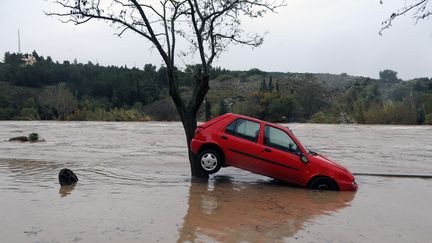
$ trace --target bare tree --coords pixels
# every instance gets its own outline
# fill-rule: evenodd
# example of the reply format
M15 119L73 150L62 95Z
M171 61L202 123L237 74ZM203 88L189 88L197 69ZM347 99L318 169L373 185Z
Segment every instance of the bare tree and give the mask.
M387 19L382 22L382 27L379 33L382 34L383 31L391 27L394 20L399 17L404 15L410 13L412 14L412 18L414 19L416 23L421 20L425 19L432 15L432 9L428 7L429 1L430 0L414 0L407 4L405 6L393 12ZM383 4L383 0L380 0L380 3Z
M86 23L92 20L101 20L111 24L118 29L117 35L121 36L125 31L132 31L143 37L153 45L157 50L166 65L167 76L169 83L169 91L183 125L186 134L192 177L204 177L190 149L190 143L197 126L197 113L209 89L209 70L213 62L226 48L230 44L241 44L256 47L263 43L263 37L255 33L248 33L241 27L243 18L259 18L285 4L283 0L157 0L57 0L53 2L61 6L64 12L49 12L47 15L60 17L61 21L78 25ZM181 96L175 74L176 64L176 57L181 56L193 57L198 56L200 68L197 72L191 96L186 101ZM186 49L177 48L181 41L188 44Z

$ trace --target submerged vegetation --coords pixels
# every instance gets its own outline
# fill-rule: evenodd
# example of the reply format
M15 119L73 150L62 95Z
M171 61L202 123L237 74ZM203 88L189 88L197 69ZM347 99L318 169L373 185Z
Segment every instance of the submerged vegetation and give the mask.
M206 120L230 111L275 122L359 123L372 124L432 124L432 78L419 78L407 81L400 80L397 76L397 72L390 70L381 70L379 79L351 76L344 73L339 75L325 74L264 72L257 69L246 71L231 71L219 68L211 68L211 87L206 100L199 113L201 120ZM55 62L49 57L40 56L35 51L31 54L5 53L3 60L0 64L0 120L98 120L123 121L178 120L178 115L168 93L168 85L165 73L165 68L147 64L142 69L110 66L106 67L91 63L83 64L76 62ZM182 96L188 97L195 82L194 76L199 65L187 67L176 72Z
M7 141L13 142L17 141L22 142L29 142L34 143L32 142L37 142L46 141L42 139L41 140L38 133L30 133L29 136L20 136L11 138Z

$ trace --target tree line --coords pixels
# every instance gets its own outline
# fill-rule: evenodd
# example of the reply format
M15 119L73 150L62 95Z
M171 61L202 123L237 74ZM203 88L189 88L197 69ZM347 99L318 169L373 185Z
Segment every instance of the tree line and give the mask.
M249 82L230 83L238 90L247 85L252 87L255 82L255 88L249 91L245 90L239 94L233 94L223 95L230 90L217 86L209 92L209 102L218 102L218 108L213 108L213 114L220 115L230 111L274 122L299 122L332 123L383 124L402 124L411 125L432 124L432 78L418 78L407 81L399 79L396 71L390 70L384 70L379 73L379 79L373 79L365 77L353 77L344 73L339 75L317 74L302 74L288 73L278 76L275 82L271 76L261 81L251 81L260 77L249 76ZM223 98L218 101L219 96Z
M244 71L232 71L220 68L211 68L211 88L198 114L199 120L207 120L227 112L233 112L275 122L361 123L374 124L432 124L432 80L428 78L419 78L408 81L401 81L394 70L384 70L379 73L380 79L350 76L346 74L334 75L328 74L270 73L255 69ZM141 68L134 68L110 66L106 67L91 63L84 64L73 61L54 62L51 57L44 57L35 52L29 54L7 53L0 64L0 120L7 120L104 120L127 121L166 120L179 120L175 107L169 96L169 89L164 66L158 67L148 64ZM200 65L192 65L176 72L181 97L188 97L194 84L196 72L200 69Z
M146 116L140 115L142 107L167 97L166 92L168 85L166 74L166 67L162 66L158 68L151 64L146 64L142 69L125 67L110 66L106 67L90 62L86 64L78 63L75 59L72 63L68 61L54 62L51 57L40 56L36 51L30 54L11 53L6 52L0 65L0 81L3 87L0 91L0 119L76 119L91 120L95 119L106 120L122 120L147 119ZM180 86L187 87L192 86L194 73L198 66L187 66L184 71L177 70L176 74ZM220 68L215 68L210 72L215 76L221 75L228 71ZM126 112L127 116L122 118L122 114ZM118 113L118 117L111 112Z

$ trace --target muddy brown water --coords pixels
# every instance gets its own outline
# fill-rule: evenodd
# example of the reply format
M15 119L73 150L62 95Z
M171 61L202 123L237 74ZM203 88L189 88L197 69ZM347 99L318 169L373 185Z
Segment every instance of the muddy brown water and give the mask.
M268 178L234 168L224 168L207 182L191 181L181 123L159 122L134 123L94 122L11 122L1 121L0 126L0 242L430 242L432 227L432 179L356 176L360 187L359 192L316 192L280 184ZM373 173L395 173L432 175L432 126L381 126L345 125L291 124L290 127L303 144L339 162L354 172ZM72 169L81 180L73 187L59 187L56 174L64 167ZM47 141L40 143L7 142L7 138L37 132Z

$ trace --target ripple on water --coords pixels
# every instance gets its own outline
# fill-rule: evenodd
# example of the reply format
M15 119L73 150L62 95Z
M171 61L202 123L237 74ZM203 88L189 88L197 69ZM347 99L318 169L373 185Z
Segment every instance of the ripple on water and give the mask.
M1 142L0 168L15 179L24 182L30 175L34 180L44 182L56 177L56 171L65 166L69 166L81 171L94 181L142 185L160 180L168 184L189 172L183 132L181 124L170 122L127 123L103 122L2 122L0 137L5 139L13 133L37 130L48 142L32 145L19 143ZM424 158L432 158L432 143L423 143L432 136L432 131L429 127L413 126L330 125L324 124L289 124L289 126L304 144L333 159L357 172L384 172L393 171L411 173L432 173L432 162ZM239 178L245 173L232 170Z
M165 122L133 123L99 122L12 122L0 122L0 191L1 195L0 232L4 241L11 242L31 241L36 242L79 240L90 242L110 241L119 242L132 241L136 242L211 241L238 242L270 241L277 242L292 239L299 231L305 242L315 236L308 231L311 227L325 227L316 231L318 242L337 238L342 231L332 234L332 230L347 227L346 233L355 228L370 238L364 239L350 234L341 241L383 242L373 237L381 232L406 232L409 237L398 242L412 242L418 239L427 239L431 231L420 228L430 226L430 219L423 216L428 207L427 192L431 187L431 182L407 179L357 177L360 188L359 193L319 193L286 186L268 178L233 168L224 168L206 183L191 180L183 130L180 123ZM339 162L355 172L375 172L432 173L432 142L432 128L422 127L299 124L288 125L304 144ZM19 132L25 134L37 131L48 142L37 144L12 143L4 141ZM61 168L70 168L79 176L79 182L74 187L60 188L56 177ZM410 207L400 204L401 199L417 205ZM323 218L331 220L330 224L321 224ZM411 214L420 221L410 220ZM397 227L400 222L405 223L404 227ZM419 189L421 196L414 193Z

